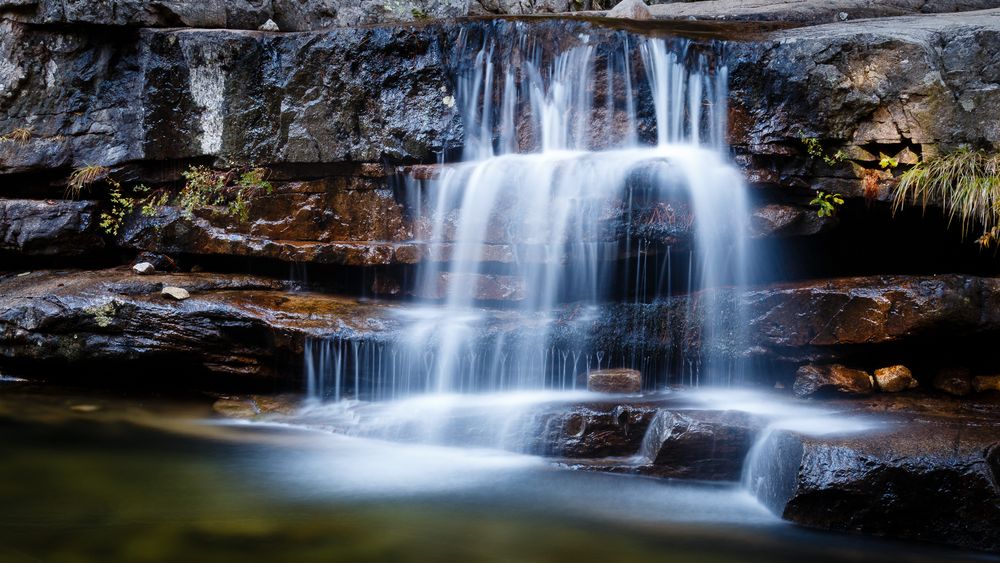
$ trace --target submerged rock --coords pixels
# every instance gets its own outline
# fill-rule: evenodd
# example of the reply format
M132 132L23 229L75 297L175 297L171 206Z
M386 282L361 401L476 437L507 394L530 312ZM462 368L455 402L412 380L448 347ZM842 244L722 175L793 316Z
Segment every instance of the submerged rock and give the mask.
M587 387L589 391L604 393L620 393L635 394L641 392L642 384L642 377L639 371L631 369L608 369L589 372L587 376Z
M793 387L793 392L797 397L804 398L840 394L859 395L871 393L873 389L871 376L862 370L852 369L839 364L827 365L819 365L809 364L799 368L797 372Z
M897 392L918 387L918 383L913 377L911 371L906 366L900 365L897 365L875 370L874 377L876 383L879 390L885 392Z

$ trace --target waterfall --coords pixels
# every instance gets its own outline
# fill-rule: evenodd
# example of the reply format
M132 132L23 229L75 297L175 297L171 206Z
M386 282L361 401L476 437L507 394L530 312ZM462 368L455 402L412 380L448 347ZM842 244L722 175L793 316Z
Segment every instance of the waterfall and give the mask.
M578 326L581 335L602 304L629 300L639 304L672 296L677 259L688 268L688 292L745 283L747 198L740 174L728 164L725 152L727 74L716 45L700 45L684 39L645 38L619 31L596 38L583 32L555 41L523 22L499 22L465 28L453 45L455 111L460 113L465 139L460 163L442 163L433 179L407 179L408 205L415 219L415 238L425 249L414 292L418 302L404 309L402 337L391 343L312 341L306 346L309 393L323 397L399 398L416 393L459 393L585 386L584 374L597 368L632 367L643 369L647 390L666 377L659 373L681 364L691 383L729 383L734 376L734 367L715 364L711 353L693 352L679 361L593 348L586 336L566 338L567 326ZM706 292L695 299L705 321L698 338L701 351L739 323L739 311ZM688 215L695 217L690 248L684 251L650 238L648 231L684 225Z

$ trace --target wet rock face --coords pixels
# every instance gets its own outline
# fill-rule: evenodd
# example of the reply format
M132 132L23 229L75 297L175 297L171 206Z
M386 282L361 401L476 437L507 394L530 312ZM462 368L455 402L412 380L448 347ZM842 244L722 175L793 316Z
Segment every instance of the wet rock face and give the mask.
M865 195L860 169L848 162L832 168L805 155L800 136L822 139L830 153L841 147L869 169L877 170L878 151L897 153L903 147L930 153L937 144L947 148L965 142L975 145L994 145L1000 141L1000 132L981 118L1000 115L1000 101L982 88L1000 82L1000 72L991 62L1000 57L1000 11L971 14L951 14L866 21L864 26L848 22L776 32L766 41L733 43L731 57L732 142L751 155L747 161L753 181L782 185L798 185L856 196ZM889 185L881 181L872 195L883 199L889 196ZM982 65L992 69L981 73L972 70Z
M862 370L852 369L839 364L827 365L817 365L809 364L799 368L793 387L793 391L796 396L802 398L835 394L845 394L854 395L867 394L873 391L871 376Z
M95 202L81 201L4 200L0 199L0 251L11 251L26 255L80 255L100 249L105 245L97 229L99 211Z
M691 479L736 481L740 479L743 463L762 424L747 413L733 411L661 410L654 418L643 442L642 453L650 460L650 466L643 468L643 472L667 477Z
M772 437L769 451L774 457L774 465L764 500L785 518L806 526L859 533L946 542L954 545L989 550L1000 548L1000 533L994 523L1000 518L1000 495L995 483L997 436L994 422L948 424L940 421L928 424L927 420L853 438L809 438L782 431Z
M952 330L962 333L997 330L1000 326L1000 315L994 314L1000 304L1000 282L994 279L948 275L923 277L893 276L858 277L798 284L784 284L750 290L744 299L751 317L750 324L751 338L779 356L785 355L796 359L830 357L824 351L839 346L889 343L923 333Z
M120 34L117 41L108 41L108 35L85 29L65 31L32 28L9 21L0 22L0 52L7 66L0 90L0 132L32 126L32 138L26 143L0 143L0 173L76 167L97 163L110 167L126 162L170 160L204 157L259 163L379 162L383 158L429 160L459 130L454 112L441 101L451 87L439 47L440 28L342 29L309 36L209 30L145 30Z

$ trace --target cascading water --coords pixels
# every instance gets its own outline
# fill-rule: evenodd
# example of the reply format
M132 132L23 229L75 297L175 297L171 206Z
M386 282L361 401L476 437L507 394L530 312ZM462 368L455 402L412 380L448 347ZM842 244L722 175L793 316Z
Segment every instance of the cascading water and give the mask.
M585 327L605 302L670 298L675 268L687 268L688 292L745 282L747 199L740 175L728 165L723 151L727 108L726 71L713 47L678 39L640 38L620 31L597 40L584 33L555 42L523 23L502 22L459 35L452 54L456 63L454 101L466 138L461 163L443 165L434 179L407 181L407 195L418 241L426 247L415 290L419 302L403 310L403 338L379 343L341 338L312 341L306 352L310 394L320 397L400 398L417 393L445 393L578 387L589 370L613 367L643 368L648 390L671 374L657 373L685 365L689 381L730 382L733 368L714 365L707 355L662 361L637 354L614 353L589 345ZM684 254L641 235L651 222L684 223L695 216L692 241ZM710 344L720 332L742 324L707 292L698 298L705 322L699 340Z

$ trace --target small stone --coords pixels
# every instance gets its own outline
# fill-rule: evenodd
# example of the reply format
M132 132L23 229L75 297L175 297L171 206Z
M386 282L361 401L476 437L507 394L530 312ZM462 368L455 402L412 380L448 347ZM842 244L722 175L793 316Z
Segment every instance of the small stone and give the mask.
M939 371L935 376L933 383L933 387L952 395L959 396L964 396L972 393L972 379L968 369L962 368L947 368Z
M261 31L272 32L276 32L280 31L279 26L271 19L269 19L257 29Z
M993 391L1000 392L1000 375L989 375L987 376L977 376L973 378L972 383L974 390L978 393Z
M149 262L142 262L135 264L132 268L137 274L142 275L147 275L155 273L156 269L155 269L154 265Z
M605 15L610 18L624 18L638 20L651 20L653 17L649 9L642 0L622 0Z
M913 377L911 372L905 365L897 365L879 369L874 372L874 377L879 390L886 392L897 392L917 387L918 383Z
M630 369L608 369L589 372L587 379L587 387L589 391L603 393L615 393L636 394L641 392L641 374L639 371Z
M162 289L161 294L162 296L171 298L179 301L187 299L191 296L188 291L182 288L171 286L166 286Z
M849 14L846 12L839 12L837 18L841 21L845 21L849 18Z
M834 394L859 395L872 393L873 389L872 377L865 371L849 368L840 364L824 365L807 364L798 369L793 386L793 392L797 397L802 398Z

